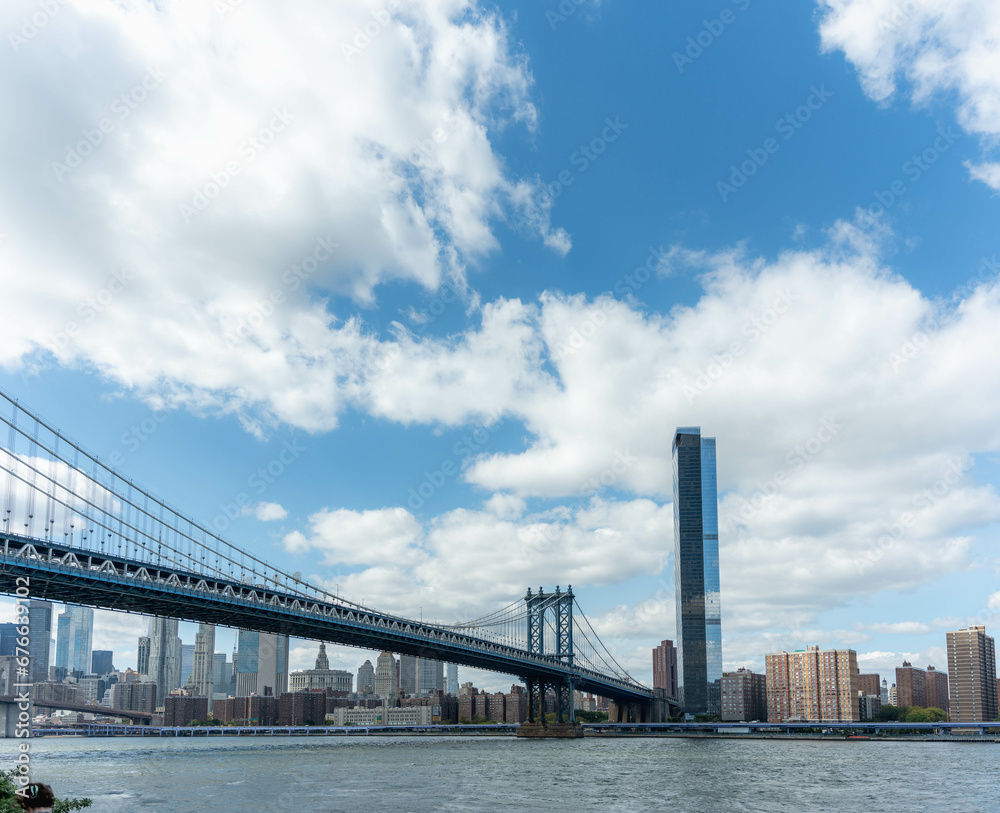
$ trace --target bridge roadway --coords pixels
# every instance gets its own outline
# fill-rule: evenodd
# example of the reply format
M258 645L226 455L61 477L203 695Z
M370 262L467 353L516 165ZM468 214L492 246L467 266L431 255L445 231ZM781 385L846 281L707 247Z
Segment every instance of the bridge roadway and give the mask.
M36 702L32 700L32 708L39 709L64 710L91 713L104 716L119 717L142 721L151 722L153 715L147 712L113 709L108 707L83 703L74 703L51 701ZM0 695L0 704L17 704L19 700L18 696Z
M167 564L136 561L111 553L99 553L56 542L0 532L0 593L15 594L18 577L29 578L32 598L282 634L306 639L412 655L504 673L553 685L572 681L575 688L625 703L649 703L653 698L653 691L632 683L448 627L441 627L337 602L320 602L293 592L187 571Z

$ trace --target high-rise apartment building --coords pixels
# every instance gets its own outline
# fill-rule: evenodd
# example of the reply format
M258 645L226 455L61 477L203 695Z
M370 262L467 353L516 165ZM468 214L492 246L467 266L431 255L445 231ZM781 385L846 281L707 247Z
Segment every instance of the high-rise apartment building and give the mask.
M866 674L859 674L859 690L863 696L873 695L880 696L881 692L881 679L879 674L875 673L870 673Z
M138 638L137 655L137 667L136 671L141 675L149 675L149 669L150 640L149 636L141 636Z
M734 672L724 673L720 681L720 691L721 717L723 721L767 722L768 718L766 676L742 668Z
M854 722L859 720L860 712L858 697L859 684L856 652L852 650L820 650L818 646L809 646L807 650L791 653L783 652L766 655L767 710L769 722L805 721L810 722Z
M201 622L197 633L193 653L192 680L195 686L195 691L198 696L211 698L215 681L214 645L215 637L215 626Z
M927 707L926 688L926 672L919 668L913 667L909 662L904 661L901 667L895 668L898 705L909 707Z
M375 670L370 660L366 660L358 670L357 681L357 692L359 695L364 694L373 694L375 691Z
M653 687L657 689L664 689L669 697L678 698L677 659L677 651L670 639L664 641L652 650L653 668Z
M985 626L971 626L947 634L947 643L951 708L950 718L952 722L983 722L994 721L998 715L998 705L995 646L993 637L987 635Z
M288 690L288 664L289 640L287 635L253 631L240 630L238 634L238 655L236 673L236 696L241 697L256 695L279 697Z
M678 660L677 665L679 701L687 713L718 713L710 687L722 677L721 615L716 464L716 443L714 438L703 438L699 427L682 427L677 429L672 442L674 532L674 557Z
M49 676L53 604L48 601L32 599L29 604L28 618L29 634L30 639L28 647L28 652L30 660L30 672L31 682L35 683L47 681Z
M394 655L384 650L377 659L374 681L376 694L384 698L388 698L397 695L397 666Z
M948 673L937 671L934 666L928 665L926 673L926 692L927 708L938 708L948 713L950 712Z

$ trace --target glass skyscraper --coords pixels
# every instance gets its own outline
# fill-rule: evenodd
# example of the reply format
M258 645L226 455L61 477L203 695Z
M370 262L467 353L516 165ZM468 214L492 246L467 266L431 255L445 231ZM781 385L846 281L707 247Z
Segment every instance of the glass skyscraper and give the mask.
M722 675L721 619L716 462L716 443L714 438L702 438L700 427L681 427L676 430L672 445L674 532L674 561L676 608L678 693L684 711L688 713L718 713L718 681Z

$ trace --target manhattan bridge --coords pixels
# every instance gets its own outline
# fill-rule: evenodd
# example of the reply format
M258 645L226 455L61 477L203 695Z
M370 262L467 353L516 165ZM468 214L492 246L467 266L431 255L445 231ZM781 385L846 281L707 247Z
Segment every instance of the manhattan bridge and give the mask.
M0 593L12 594L28 577L32 598L280 634L305 639L411 655L513 675L525 682L529 700L529 722L544 723L544 696L549 689L557 694L558 722L574 722L573 690L590 692L614 700L622 721L651 722L665 715L667 697L638 683L617 663L581 611L571 588L532 592L483 617L449 625L432 624L379 611L342 598L266 562L226 540L116 470L0 390L0 543Z

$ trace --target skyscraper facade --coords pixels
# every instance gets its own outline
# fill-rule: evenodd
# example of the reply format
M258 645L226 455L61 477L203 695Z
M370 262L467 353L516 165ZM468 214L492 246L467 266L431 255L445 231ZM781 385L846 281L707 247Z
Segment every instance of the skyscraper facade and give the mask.
M289 640L287 635L253 631L240 630L238 634L238 653L236 673L236 696L243 697L256 695L279 697L288 690L288 666Z
M384 651L378 656L375 672L375 693L384 698L394 697L397 693L397 667L395 658L391 653Z
M429 695L435 692L444 690L444 662L423 658L419 658L417 662L417 695Z
M93 650L92 654L91 669L90 674L102 676L107 674L114 670L113 661L113 651L109 650Z
M29 603L28 621L30 637L28 652L30 660L30 675L32 683L48 681L49 672L53 606L51 602L33 599Z
M362 666L358 669L357 684L357 694L373 694L375 691L375 670L370 660L366 660Z
M148 635L138 637L137 656L137 671L140 675L149 676L150 639Z
M58 615L57 620L55 666L64 669L69 673L73 661L74 629L73 616L67 611Z
M446 693L457 696L459 683L458 682L458 668L457 664L447 664L446 689Z
M157 706L163 705L163 699L173 690L180 687L181 665L181 644L178 634L178 620L153 616L149 622L149 654L148 677L157 687Z
M947 643L951 705L950 718L952 722L982 722L996 720L998 712L995 645L993 637L986 635L985 626L972 626L947 633Z
M73 620L73 642L71 671L84 675L91 674L94 618L94 611L91 607L70 606L66 608Z
M225 653L214 653L213 658L213 697L220 695L224 697L229 693L232 669Z
M418 693L417 668L418 657L406 654L401 654L399 660L399 687L400 691L408 695L413 696Z
M212 698L215 674L214 654L215 626L201 622L196 637L193 655L192 678L197 696Z
M699 427L682 427L677 429L672 443L675 589L676 602L678 699L687 713L719 713L717 694L710 690L722 676L721 616L716 463L716 443L714 438L703 438Z

